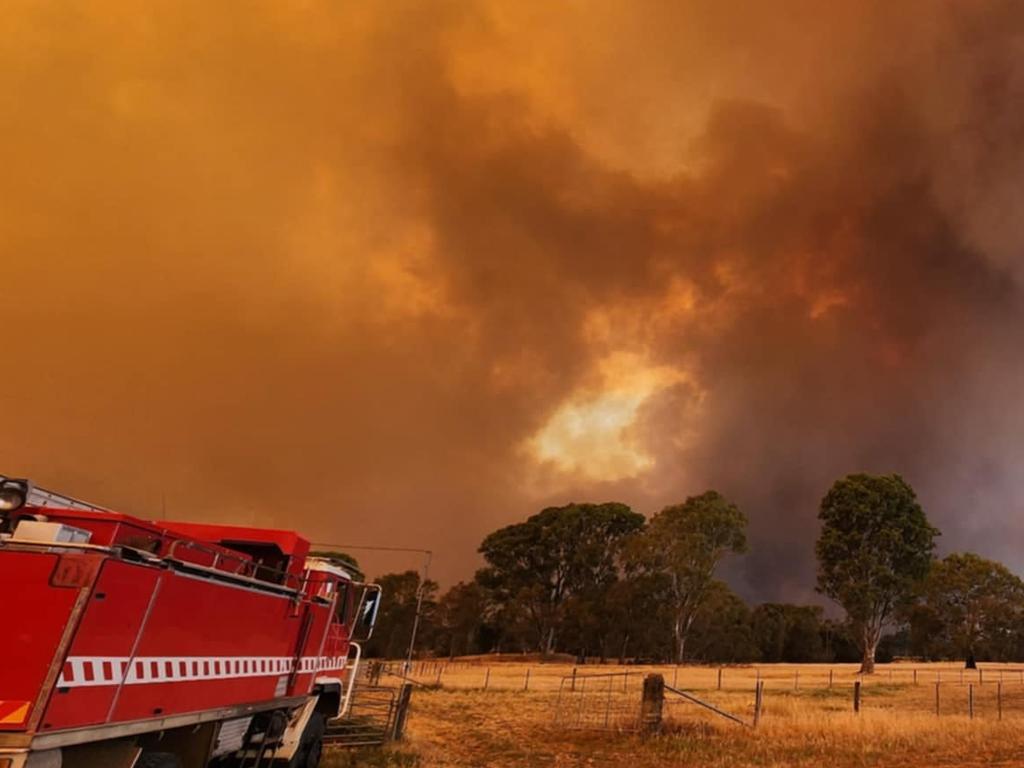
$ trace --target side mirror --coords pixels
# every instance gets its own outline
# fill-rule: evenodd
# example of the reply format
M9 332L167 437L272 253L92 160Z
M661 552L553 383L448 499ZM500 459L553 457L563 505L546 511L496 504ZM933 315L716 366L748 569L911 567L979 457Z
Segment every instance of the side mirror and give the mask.
M366 584L363 588L357 611L354 617L350 640L357 642L364 642L370 639L378 614L382 595L381 587L376 584Z

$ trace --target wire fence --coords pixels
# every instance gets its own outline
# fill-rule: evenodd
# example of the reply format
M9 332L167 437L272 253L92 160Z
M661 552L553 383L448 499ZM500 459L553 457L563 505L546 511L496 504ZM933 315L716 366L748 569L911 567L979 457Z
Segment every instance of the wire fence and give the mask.
M407 672L403 662L370 662L366 674L404 679L420 687L462 690L520 692L554 696L556 721L565 728L635 729L644 677L660 673L666 685L720 705L744 719L753 720L758 689L764 699L764 717L778 716L790 703L810 700L819 710L836 714L887 711L996 720L1024 718L1024 667L988 664L972 671L949 664L912 665L906 664L879 665L874 675L859 675L857 665L667 666L656 665L616 666L469 662L435 660L414 662ZM695 708L669 695L665 700L669 718L691 718Z
M956 684L962 686L973 684L980 688L999 684L1024 686L1024 667L988 665L975 670L959 668L951 664L919 666L895 665L879 665L873 675L859 675L857 665L765 665L761 666L617 665L512 664L437 660L413 662L407 671L403 661L369 662L367 669L378 663L384 674L406 677L419 684L468 689L559 691L563 677L577 675L617 674L638 687L646 674L661 673L669 685L698 690L746 690L763 681L767 690L788 690L827 689L860 681L863 686Z

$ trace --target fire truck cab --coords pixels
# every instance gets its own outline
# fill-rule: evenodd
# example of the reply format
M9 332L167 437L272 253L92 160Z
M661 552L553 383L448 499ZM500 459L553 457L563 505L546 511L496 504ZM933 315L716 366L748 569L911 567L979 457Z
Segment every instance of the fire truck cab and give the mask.
M309 542L293 531L141 520L0 475L0 768L247 768L251 766L305 768L318 766L326 721L346 714L361 655L359 642L370 637L379 605L380 588L364 582L338 557L311 554Z

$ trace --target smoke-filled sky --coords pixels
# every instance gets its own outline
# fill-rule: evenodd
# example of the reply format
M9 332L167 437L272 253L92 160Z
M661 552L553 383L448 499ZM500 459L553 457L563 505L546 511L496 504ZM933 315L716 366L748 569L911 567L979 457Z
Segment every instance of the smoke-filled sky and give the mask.
M0 22L0 320L4 338L0 470L142 515L297 527L318 541L433 548L435 573L445 584L472 575L482 535L555 502L622 500L647 514L714 486L750 516L752 553L729 569L733 585L752 599L807 599L813 590L817 503L834 478L852 471L900 472L916 487L948 550L967 548L1024 569L1024 355L1024 8L1018 2L782 2L545 0L61 3L14 0ZM371 571L419 565L419 559L358 553Z

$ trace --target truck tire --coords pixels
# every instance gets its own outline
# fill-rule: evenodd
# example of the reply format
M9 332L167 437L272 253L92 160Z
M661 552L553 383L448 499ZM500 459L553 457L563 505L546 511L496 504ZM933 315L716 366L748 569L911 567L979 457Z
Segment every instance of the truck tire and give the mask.
M321 713L313 713L303 733L300 747L288 768L318 768L321 758L323 743L323 738L326 728L325 716Z
M134 768L181 768L181 761L177 756L171 753L163 752L144 752L137 760Z

